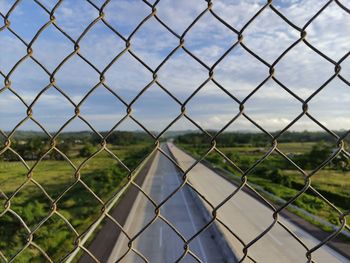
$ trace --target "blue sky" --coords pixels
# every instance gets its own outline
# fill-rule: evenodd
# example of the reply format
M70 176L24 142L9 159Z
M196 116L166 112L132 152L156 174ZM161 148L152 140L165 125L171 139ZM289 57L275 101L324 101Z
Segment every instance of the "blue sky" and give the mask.
M275 66L275 76L301 98L306 99L334 73L334 66L301 42ZM245 112L267 130L278 130L283 128L301 112L301 103L272 81L268 81L245 105ZM268 8L244 31L244 44L270 63L299 37L299 32L289 26ZM268 68L239 46L219 63L215 70L215 79L241 101L268 75ZM350 50L350 16L333 2L306 30L308 41L334 60L338 60ZM185 46L209 66L213 65L236 40L237 36L207 12L185 36ZM210 81L187 105L187 114L206 129L221 129L238 111L238 104ZM182 102L208 77L208 71L182 50L178 50L158 73L159 82ZM310 113L330 129L350 129L350 86L336 78L309 103ZM132 51L145 61L154 70L168 53L178 45L178 39L165 30L155 19L151 17L132 38ZM161 130L180 113L180 106L155 84L133 105L133 116L151 130ZM110 88L129 103L145 85L152 81L152 74L126 52L105 74L106 82ZM125 43L101 22L98 22L80 42L80 53L101 70L125 47ZM81 115L98 130L109 130L126 114L125 106L101 86L81 105ZM77 56L73 56L62 67L55 76L57 84L75 103L79 103L84 96L99 80L99 76L90 66ZM75 114L73 105L54 89L48 89L33 108L33 116L51 131L55 131ZM150 14L151 8L139 0L112 0L105 9L105 19L126 38L143 18ZM73 44L52 25L45 29L33 46L33 56L51 71L73 50ZM98 16L98 11L84 0L65 0L55 13L57 24L76 40L87 25ZM178 34L182 33L193 20L207 5L205 1L171 0L161 0L157 7L157 15ZM31 60L27 59L11 75L11 86L29 105L36 96L49 82L47 74ZM23 0L10 16L11 28L29 42L41 26L50 18L33 0ZM214 0L212 9L230 25L239 30L266 1L250 1ZM274 6L300 28L328 1L321 0L274 0ZM26 107L8 89L0 93L0 130L11 130L26 115ZM26 54L26 47L6 29L0 32L0 70L6 75L17 61ZM318 126L307 118L303 118L291 129L298 130L319 130ZM246 119L240 118L228 129L233 130L256 130ZM350 81L350 57L341 64L343 77ZM67 127L67 131L89 129L83 122L76 120ZM193 125L183 119L172 127L173 130L194 129ZM0 0L0 11L4 16L14 1ZM124 130L139 130L138 125L128 120L118 128ZM20 129L40 130L35 124L28 120ZM54 7L56 0L40 0L49 9ZM341 1L345 5L350 8L350 1ZM104 1L93 1L98 7Z

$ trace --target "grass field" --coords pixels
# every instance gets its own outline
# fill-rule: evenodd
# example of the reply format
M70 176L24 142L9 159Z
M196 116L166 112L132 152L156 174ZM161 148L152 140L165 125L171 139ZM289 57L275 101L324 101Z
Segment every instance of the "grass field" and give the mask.
M116 193L127 179L128 171L106 152L103 151L88 162L81 170L81 178L88 187L104 201L108 200L112 195ZM80 183L76 183L57 203L58 210L70 223L79 234L83 233L100 214L103 205ZM34 234L34 242L40 246L50 257L54 262L58 262L61 258L74 248L75 233L64 220L55 214L40 227ZM14 197L11 202L11 207L24 221L31 230L49 214L51 203L39 187L29 181ZM74 168L66 161L44 160L33 170L33 177L46 191L53 200L63 191L74 182ZM6 213L0 220L0 251L8 260L26 244L27 233L17 218L10 213ZM0 161L0 190L8 196L12 195L17 188L26 181L28 170L19 162ZM129 146L111 146L107 147L114 153L131 169L135 168L141 160L151 149L145 144ZM29 247L16 258L16 262L46 262L37 248ZM79 166L85 159L76 155L80 147L75 147L70 153L70 159L75 166ZM32 166L35 161L28 161L27 165ZM0 213L2 212L3 206L0 206Z
M303 188L304 182L304 176L292 166L287 163L280 155L275 152L248 174L248 182L258 185L267 191L287 201L297 194ZM327 166L314 175L311 179L312 186L342 211L347 211L350 206L350 171L344 171ZM340 225L338 213L320 198L315 195L312 191L309 190L300 196L293 204L313 214L318 216L335 225ZM248 145L241 145L236 147L219 147L222 152L244 171L259 160L268 149L268 147L255 147ZM294 142L279 143L277 147L309 173L314 168L321 162L316 160L310 164L304 164L303 157L310 153L316 143L312 142L306 142L302 143ZM234 174L239 176L239 172L229 164L218 153L210 153L205 159L214 165L230 171ZM180 144L179 146L183 148L197 157L203 156L203 155L209 147L201 145ZM329 227L321 224L310 218L298 213L302 217L327 231L332 231ZM350 216L347 216L348 223L350 220Z

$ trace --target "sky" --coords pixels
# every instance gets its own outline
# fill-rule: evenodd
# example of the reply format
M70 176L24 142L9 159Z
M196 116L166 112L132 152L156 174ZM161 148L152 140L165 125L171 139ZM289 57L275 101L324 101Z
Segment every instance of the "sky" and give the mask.
M305 100L334 74L334 65L300 42L275 65L275 77L297 95ZM273 81L269 79L245 104L245 113L265 129L270 131L281 130L302 112L302 104ZM300 33L267 8L243 32L243 43L270 64L274 62L280 54L299 38ZM269 75L269 68L238 45L214 68L214 79L240 101L252 91ZM336 62L350 51L350 16L333 1L307 28L306 40ZM237 41L237 35L208 12L185 34L185 47L210 67ZM210 80L188 103L185 110L188 116L205 129L218 130L225 126L239 111L239 105ZM183 103L208 77L208 70L180 48L160 69L157 74L159 83ZM339 78L335 78L309 102L309 113L331 130L350 130L350 87ZM161 131L181 113L181 106L154 83L133 105L133 116L149 130ZM152 16L131 39L131 50L154 70L178 44L178 40ZM152 73L126 52L105 73L106 84L128 104L152 79ZM90 61L101 71L125 48L125 42L99 20L80 41L80 54ZM100 86L87 99L80 107L80 114L97 130L110 130L126 113L126 108L111 92ZM57 86L76 104L99 82L99 74L75 54L57 72L55 76ZM74 106L54 88L49 88L39 99L33 108L33 117L49 131L56 131L74 115ZM111 26L126 38L152 10L142 0L113 0L104 8L105 18ZM74 45L51 24L39 36L33 45L33 56L52 73L64 58L74 50ZM157 5L157 16L180 36L191 23L208 5L204 0L161 0ZM88 2L81 0L65 0L55 12L56 24L76 41L84 30L98 15L98 11ZM29 106L40 91L49 84L49 77L32 59L25 59L10 76L11 87ZM33 0L22 0L9 17L11 29L29 43L37 32L49 19L49 15ZM251 0L214 0L212 10L228 24L239 31L266 2ZM300 28L328 1L322 0L273 0L274 7ZM0 130L11 131L26 115L26 106L2 84L0 96ZM18 60L26 54L26 47L7 29L0 31L0 70L6 76ZM259 131L241 115L227 130ZM290 130L320 130L319 126L304 116ZM172 126L170 130L187 130L197 128L183 117ZM64 131L89 130L88 126L76 118ZM341 75L350 82L350 56L341 63ZM116 130L141 130L139 126L128 118ZM4 17L14 1L0 0L0 12ZM30 120L19 128L25 130L41 130ZM55 6L55 0L40 0L49 11ZM341 0L343 5L350 9L350 0ZM99 7L104 1L94 0L95 5ZM0 75L0 83L4 82L4 77Z

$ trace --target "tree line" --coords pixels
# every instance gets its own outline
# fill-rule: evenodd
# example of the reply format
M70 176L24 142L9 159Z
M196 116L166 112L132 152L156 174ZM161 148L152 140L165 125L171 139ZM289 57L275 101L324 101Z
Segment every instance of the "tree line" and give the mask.
M272 139L267 135L261 132L257 133L251 132L225 132L221 134L216 138L217 144L222 147L234 147L242 145L248 145L256 147L263 146L271 143ZM320 131L318 132L304 131L300 132L294 131L286 131L278 138L278 142L318 142L322 141L330 143L334 143L336 142L335 138L329 135L328 133ZM175 141L179 143L197 145L206 145L210 144L210 137L202 133L188 133L183 135L178 136ZM350 139L349 136L344 139L349 145ZM279 132L274 132L270 134L275 137ZM341 134L345 132L340 132L337 134Z
M11 148L23 158L26 160L36 160L45 154L51 147L51 140L45 133L20 131L11 139ZM101 142L101 137L92 132L67 132L59 135L56 141L55 139L57 148L62 152L66 154L73 151L75 152L74 156L81 157L87 157L94 153ZM149 144L153 142L151 138L148 134L140 132L116 131L109 135L106 141L110 144L122 146L139 144L142 143L147 143ZM8 150L0 156L0 160L13 161L18 161L19 157L11 151ZM64 156L54 149L50 153L45 156L45 159L56 160L64 160ZM4 138L1 138L0 141L3 145L5 142ZM108 132L102 132L101 135L106 136Z

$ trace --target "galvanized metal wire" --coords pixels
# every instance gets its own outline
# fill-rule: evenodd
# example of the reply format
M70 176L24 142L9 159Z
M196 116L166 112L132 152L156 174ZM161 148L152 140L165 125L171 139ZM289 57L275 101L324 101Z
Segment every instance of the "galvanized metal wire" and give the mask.
M254 261L260 261L249 256L249 248L264 236L278 223L298 242L305 248L305 258L307 262L313 262L313 253L334 238L345 228L350 229L345 218L350 211L342 212L312 186L312 177L341 153L350 158L350 154L344 147L344 138L349 135L350 129L340 136L329 129L309 112L309 102L333 80L337 78L350 87L350 81L342 75L342 63L350 55L350 51L337 61L331 58L308 41L308 29L315 19L333 3L350 15L350 10L338 0L330 0L309 19L302 28L298 26L276 8L273 1L269 0L240 28L235 28L215 12L215 1L207 0L204 8L180 35L157 14L158 0L153 3L143 0L143 4L149 8L149 12L126 38L105 18L105 9L113 1L108 0L99 5L91 0L85 1L96 10L98 14L75 40L57 22L56 14L65 0L58 0L51 10L38 0L33 0L47 15L47 21L41 26L29 43L11 27L12 14L20 4L21 0L16 0L6 14L0 13L3 20L0 32L7 31L24 45L26 52L7 73L0 71L0 75L4 78L4 84L0 92L9 91L22 102L26 109L26 116L8 133L1 130L1 134L6 140L0 151L0 155L7 151L11 151L27 169L27 180L19 186L10 197L1 192L1 199L5 201L0 217L7 215L16 218L27 233L27 243L15 254L7 258L0 250L0 258L6 262L14 262L24 250L30 247L36 248L49 263L54 261L35 241L34 235L54 214L61 218L76 237L74 248L62 261L66 260L81 250L90 256L92 260L99 262L86 245L84 237L107 216L127 236L129 248L119 260L120 261L130 253L136 253L144 262L148 262L148 258L135 248L134 241L151 225L158 219L168 225L183 242L183 252L177 263L189 254L196 262L203 262L191 249L191 242L213 224L222 224L242 243L244 256L238 260L242 261L248 257ZM182 183L159 204L153 199L133 180L136 169L131 169L120 160L107 146L107 139L125 120L131 120L154 139L154 151L144 158L144 161L157 150L182 171ZM309 247L279 219L280 213L307 191L311 191L337 213L340 224L339 228L314 247ZM331 156L309 173L299 166L280 149L278 141L281 136L304 115L337 141L336 149ZM304 45L321 57L334 65L334 73L317 89L308 98L303 99L279 80L275 68L282 58L298 45ZM281 206L273 205L249 184L249 173L273 153L276 153L287 161L304 176L304 186L296 195ZM271 80L300 102L300 114L284 128L276 134L272 134L266 130L245 112L246 104L265 83ZM239 192L246 188L250 189L274 212L271 224L250 242L244 243L236 233L217 217L222 207ZM217 147L216 140L239 117L244 118L271 139L271 145L268 151L253 165L249 169L243 170ZM212 205L206 197L206 193L199 192L188 182L188 175L192 169L212 152L219 154L241 175L241 185L216 206ZM281 18L280 23L284 23L300 33L299 38L279 55L275 61L269 63L251 49L244 41L246 29L268 8ZM216 69L223 59L239 46L265 66L267 73L265 79L258 85L241 101L214 77ZM212 134L195 121L186 111L187 106L208 82L213 83L239 105L237 114L220 130ZM187 170L183 170L160 146L160 139L179 119L186 119L210 139L212 147ZM212 209L212 218L196 233L188 239L160 212L160 208L185 186L190 186ZM236 36L236 41L210 66L186 46L186 38L190 30L195 27L205 14L209 14ZM103 151L105 151L128 171L128 182L105 203L84 181L79 172L87 162ZM167 83L161 83L158 77L160 69L181 49L208 72L208 77L183 102L167 88ZM133 115L133 106L152 85L157 85L164 91L178 104L180 110L177 116L159 133L155 134ZM139 232L132 236L109 214L110 206L131 184L154 205L154 217ZM109 87L106 81L106 73L126 52L136 59L149 73L152 78L130 102L126 102L119 94ZM141 30L147 21L153 17L161 27L178 40L178 44L165 57L157 67L152 68L147 61L141 58L133 48L133 40L136 33ZM102 134L85 118L80 113L80 108L95 91L101 87L109 91L111 96L113 96L124 105L126 111L124 117L106 134ZM61 212L57 203L71 189L78 184L82 185L103 207L99 216L83 233L79 233ZM57 138L70 123L79 118L101 139L100 148L77 167L57 146ZM125 43L125 48L109 62L107 66L101 70L90 60L80 52L80 43L99 21ZM79 103L75 103L56 83L55 77L65 63L77 55L99 75L99 80L85 95ZM70 165L74 171L74 182L70 185L54 199L36 179L34 170L50 152L58 152ZM45 92L52 89L58 91L75 108L75 114L54 133L49 132L34 116L34 107ZM22 217L11 208L11 202L20 191L29 183L33 183L50 201L51 212L34 227L30 228ZM13 136L30 119L49 137L51 144L50 148L31 165L12 147ZM53 70L49 70L36 56L36 51L33 46L49 26L56 28L71 44L72 50ZM11 84L11 77L18 67L27 60L31 60L47 74L48 80L47 86L41 90L30 104L26 102Z

